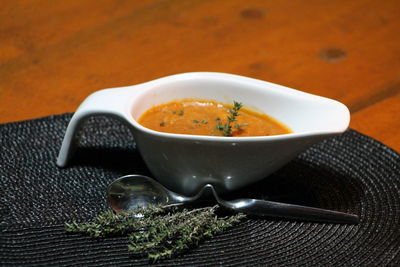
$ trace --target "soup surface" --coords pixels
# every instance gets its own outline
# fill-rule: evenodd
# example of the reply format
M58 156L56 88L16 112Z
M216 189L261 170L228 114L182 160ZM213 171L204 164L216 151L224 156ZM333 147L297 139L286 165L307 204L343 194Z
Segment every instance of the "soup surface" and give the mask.
M232 136L239 137L275 135L291 133L292 132L288 127L276 120L264 114L262 114L240 107L240 102L233 105L226 105L213 101L194 99L183 99L156 106L148 110L139 118L138 122L145 127L149 128L156 131L179 134L203 135L214 136ZM237 116L232 115L236 111ZM228 117L232 117L230 123Z

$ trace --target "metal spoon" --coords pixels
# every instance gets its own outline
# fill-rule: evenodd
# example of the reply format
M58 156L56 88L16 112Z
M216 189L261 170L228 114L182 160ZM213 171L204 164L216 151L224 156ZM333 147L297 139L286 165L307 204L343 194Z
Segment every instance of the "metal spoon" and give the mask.
M129 175L121 177L110 184L107 190L107 199L109 204L114 211L127 210L131 210L140 207L145 207L149 205L177 205L196 201L205 194L211 193L220 205L235 212L241 212L250 215L265 216L307 221L335 223L354 224L358 224L359 218L357 215L334 211L310 207L255 199L246 199L246 198L228 201L221 199L217 194L213 186L210 184L205 185L199 193L191 197L182 196L167 189L153 179L142 175Z

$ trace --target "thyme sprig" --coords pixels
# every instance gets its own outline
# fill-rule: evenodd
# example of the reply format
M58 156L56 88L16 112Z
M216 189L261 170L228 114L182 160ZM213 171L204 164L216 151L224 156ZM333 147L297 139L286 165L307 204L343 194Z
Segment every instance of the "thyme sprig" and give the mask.
M78 223L74 222L65 224L66 231L87 234L93 237L122 236L128 236L128 250L147 256L153 262L179 254L188 249L197 245L203 240L221 232L239 222L246 215L242 214L237 214L230 216L220 216L216 214L217 206L192 209L187 209L174 206L170 207L152 206L145 208L141 208L131 211L123 211L115 214L111 211L107 211L96 217L93 221L86 223Z
M240 115L238 112L242 107L243 106L242 103L234 101L234 104L232 109L228 109L228 111L230 115L227 116L227 121L224 125L220 120L217 120L218 122L216 129L222 131L223 136L231 136L232 134L232 122L233 124L236 120L236 117ZM237 123L233 126L238 129L239 129L241 125Z

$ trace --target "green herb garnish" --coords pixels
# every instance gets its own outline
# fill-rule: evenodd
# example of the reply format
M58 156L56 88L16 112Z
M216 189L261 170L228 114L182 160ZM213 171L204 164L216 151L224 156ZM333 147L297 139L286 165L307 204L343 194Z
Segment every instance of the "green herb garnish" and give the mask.
M231 114L227 116L228 121L224 124L218 120L219 121L216 127L217 130L222 131L222 135L225 136L231 136L232 134L232 126L231 124L236 121L236 117L240 115L238 112L242 107L243 106L242 103L234 101L234 105L232 109L228 109L228 112ZM239 129L240 127L240 125L239 124L235 124L235 128Z
M65 224L66 231L71 232L77 232L87 234L93 237L122 236L128 236L128 248L130 251L146 255L153 262L165 258L169 258L197 245L206 238L222 232L226 229L237 223L246 216L243 214L238 214L223 217L216 214L218 206L193 209L183 209L176 206L170 207L152 206L145 208L141 208L131 211L123 211L115 214L111 211L107 211L99 215L91 222L81 224L74 222Z

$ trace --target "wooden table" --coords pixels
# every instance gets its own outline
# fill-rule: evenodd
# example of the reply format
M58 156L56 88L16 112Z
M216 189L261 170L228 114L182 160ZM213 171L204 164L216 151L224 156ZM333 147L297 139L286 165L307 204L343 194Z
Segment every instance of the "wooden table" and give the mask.
M308 92L336 99L346 104L352 112L351 127L378 140L400 152L400 1L394 0L379 1L365 0L348 1L324 0L303 1L285 0L278 1L252 0L243 1L223 0L160 0L122 1L100 0L59 1L45 0L25 1L3 0L0 6L0 123L31 119L48 115L74 111L86 96L99 89L136 84L166 75L191 71L216 71L244 75L272 82Z

